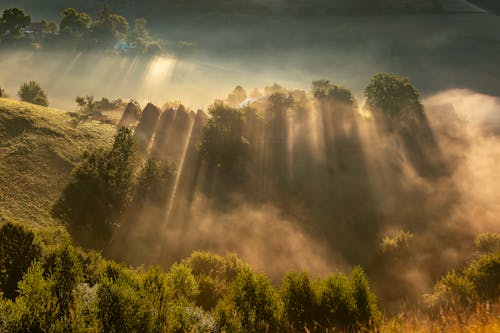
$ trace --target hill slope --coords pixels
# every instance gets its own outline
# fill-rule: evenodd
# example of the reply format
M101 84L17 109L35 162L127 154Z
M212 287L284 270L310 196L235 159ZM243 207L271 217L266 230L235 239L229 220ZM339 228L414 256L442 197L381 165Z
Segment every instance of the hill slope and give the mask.
M86 149L110 143L115 130L114 126L100 123L95 121L82 121L78 114L34 105L7 99L0 99L0 219L18 220L23 223L34 225L45 225L53 223L49 213L51 205L57 198L67 180L72 168Z

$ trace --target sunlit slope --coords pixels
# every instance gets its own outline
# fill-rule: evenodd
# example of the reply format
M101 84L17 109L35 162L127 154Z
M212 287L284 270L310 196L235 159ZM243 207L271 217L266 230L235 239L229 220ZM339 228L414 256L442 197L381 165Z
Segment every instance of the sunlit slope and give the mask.
M72 168L84 151L90 148L110 143L115 130L112 125L104 124L94 121L81 121L77 114L38 106L13 100L0 98L0 219L18 220L23 223L35 225L44 225L54 223L50 216L50 207L59 194L68 178Z

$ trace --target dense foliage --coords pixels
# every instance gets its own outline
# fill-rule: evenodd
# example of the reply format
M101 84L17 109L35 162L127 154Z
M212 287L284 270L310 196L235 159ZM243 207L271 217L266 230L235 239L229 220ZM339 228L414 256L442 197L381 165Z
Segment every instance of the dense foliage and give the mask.
M135 148L131 130L121 127L117 134L113 146L107 150L96 150L87 153L78 167L73 171L72 179L65 189L53 209L54 216L64 221L72 233L77 234L86 242L94 245L105 243L110 237L114 225L118 222L118 218L128 204L132 182L132 177L135 165Z
M264 274L257 274L232 254L223 257L209 253L197 252L182 262L171 266L166 274L158 267L132 269L104 259L98 254L86 253L64 242L56 246L40 246L33 254L33 246L18 246L16 256L25 258L22 272L9 270L2 273L9 280L16 280L18 294L10 298L0 298L0 330L10 332L41 331L158 332L208 332L231 331L259 332L268 331L301 331L305 327L313 331L318 322L323 327L350 329L373 327L379 324L378 309L363 272L360 268L355 268L348 279L343 275L335 275L324 280L312 281L305 272L298 275L291 273L279 287L274 286ZM16 238L28 237L27 242L40 243L30 230L9 223L3 225L0 231L1 235ZM0 259L4 261L9 259L12 254L2 250ZM1 284L1 291L5 293L12 287ZM349 307L349 313L342 312L343 307Z
M35 81L30 81L22 84L18 92L18 97L23 101L38 105L45 106L49 106L48 98L46 93L41 87L39 83Z
M33 22L31 16L25 13L21 8L6 8L0 18L0 44L17 46L22 45L33 45L45 47L53 47L57 45L62 45L69 48L76 48L80 50L96 50L113 51L118 54L143 55L156 55L163 52L163 46L157 41L151 37L146 27L147 21L140 18L135 20L132 27L126 18L111 11L108 6L104 5L94 18L85 12L81 12L73 8L66 8L61 13L60 23L48 21L44 19L39 22Z

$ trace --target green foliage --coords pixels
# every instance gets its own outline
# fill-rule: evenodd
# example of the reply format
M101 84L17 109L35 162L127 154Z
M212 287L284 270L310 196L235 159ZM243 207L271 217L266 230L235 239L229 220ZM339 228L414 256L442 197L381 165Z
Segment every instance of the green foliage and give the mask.
M359 267L355 267L351 273L349 278L342 274L332 275L320 283L318 291L319 303L318 319L316 320L322 327L335 328L348 331L358 331L364 329L375 329L381 323L381 314L378 308L376 297L370 290L367 278L363 270Z
M79 111L83 113L95 116L99 116L102 115L101 112L106 111L119 109L123 109L125 107L125 103L120 99L118 99L111 101L107 98L103 97L100 101L98 100L94 100L94 97L88 95L83 97L78 95L75 100L79 108Z
M145 162L137 177L136 183L134 191L134 196L133 200L136 207L140 208L146 203L160 205L165 204L170 192L168 189L171 187L176 170L175 165L162 161L158 161L151 157Z
M53 304L52 287L53 289L52 280L44 278L44 271L39 262L34 264L28 270L19 284L19 296L16 298L15 305L16 318L13 324L12 331L47 332L55 321L54 312L52 308Z
M144 275L142 279L142 286L146 302L151 305L152 323L152 332L165 332L167 328L168 313L170 302L171 289L167 282L166 277L161 268L157 267L151 267Z
M487 232L477 236L474 242L474 244L477 250L483 253L493 253L500 252L500 233L491 233Z
M229 287L238 274L246 267L235 254L228 254L224 257L208 252L200 252L196 251L182 263L190 268L197 281L199 292L195 299L197 304L208 310L213 309L220 300L227 294Z
M167 283L171 289L172 297L177 300L190 302L194 300L198 293L198 286L195 278L192 273L191 268L183 264L175 264L171 266L171 267L169 272L166 277Z
M271 112L274 119L285 114L288 109L293 106L294 102L292 96L288 93L276 92L269 96L268 98L270 105L269 109Z
M112 13L109 7L105 4L102 9L98 14L96 19L93 23L91 28L90 35L91 39L98 45L102 47L109 45L114 45L115 42L125 37L129 27L128 21L123 17L119 15Z
M419 93L407 78L401 78L393 74L383 73L379 73L372 78L369 84L365 89L364 94L367 99L367 104L373 112L381 112L391 117L402 116L406 116L407 113L420 115L423 114L423 106L421 102Z
M129 193L132 183L132 178L135 166L135 151L132 131L123 127L118 130L113 146L108 150L96 150L85 155L83 160L75 169L72 174L72 178L53 208L53 215L65 222L73 233L83 232L87 238L82 241L96 240L93 245L108 241L112 230L129 202Z
M147 332L151 331L152 319L149 309L149 306L139 291L139 285L135 279L128 279L120 275L117 279L113 280L106 278L102 279L98 287L97 294L97 316L100 322L100 329L105 332Z
M30 81L22 84L18 92L18 97L23 101L34 104L47 107L49 104L48 100L47 95L40 85L35 81Z
M0 36L3 36L5 39L5 36L10 39L16 39L24 36L23 28L31 24L31 16L24 13L24 11L18 8L9 8L4 10L2 15L0 18Z
M299 274L292 272L285 276L281 286L281 297L283 301L284 311L284 319L288 322L292 329L300 331L306 328L310 329L314 327L319 309L319 302L314 285L307 273L303 272Z
M243 161L247 154L247 148L248 142L242 135L245 121L244 114L242 110L225 105L221 103L217 103L210 107L209 112L211 116L203 131L203 135L199 150L200 154L203 159L227 172L241 169Z
M336 103L340 103L352 106L356 105L356 102L350 90L344 87L332 84L329 80L319 80L313 82L313 86L312 91L315 98L322 102L326 102L327 101Z
M72 246L68 244L65 244L54 253L54 265L49 271L53 283L52 286L52 293L55 298L55 305L57 308L59 315L63 318L69 317L71 312L76 308L77 304L74 297L74 291L79 283L83 281L83 277L82 264L78 256Z
M376 296L370 289L368 280L365 273L361 267L356 266L350 274L350 281L353 291L353 295L356 306L357 313L356 314L356 325L363 327L375 327L380 324L381 318L380 310L378 309Z
M40 258L41 254L41 249L36 240L33 232L21 226L10 223L6 223L0 226L0 289L8 299L14 299L17 294L17 283L21 280L23 275L28 269L32 262Z
M437 308L450 307L454 307L458 306L463 307L474 305L478 299L482 301L495 300L500 296L500 253L497 254L483 255L470 262L462 271L458 272L452 271L441 278L434 287L433 294L427 296L427 301L430 306Z
M265 275L261 274L257 275L253 273L250 269L244 269L236 278L231 286L227 296L220 302L216 310L220 326L222 330L232 331L255 332L270 332L277 331L279 326L280 310L280 303L276 292Z
M474 284L475 290L480 298L484 300L494 300L500 296L500 253L498 252L495 254L481 256L477 259L473 261L465 268L464 275L468 279Z
M382 253L389 254L396 254L399 252L404 252L410 248L411 244L414 237L412 233L404 231L399 231L396 235L391 237L387 236L382 239L380 246Z
M61 13L62 17L59 26L59 28L63 36L68 37L80 38L84 36L88 31L92 23L92 19L88 14L83 12L79 12L73 8L67 8Z

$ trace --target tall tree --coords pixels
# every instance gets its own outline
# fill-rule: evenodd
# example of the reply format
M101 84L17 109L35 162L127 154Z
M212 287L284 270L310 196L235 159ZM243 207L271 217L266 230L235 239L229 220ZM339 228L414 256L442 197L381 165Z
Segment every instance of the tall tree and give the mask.
M14 39L24 36L23 28L31 24L31 16L24 13L24 11L18 8L9 8L4 10L2 17L0 17L0 35L3 35L5 37Z
M90 27L92 23L92 19L88 14L83 12L79 12L73 8L66 8L62 13L62 18L59 27L60 30L63 35L81 37L87 32Z
M78 237L80 241L90 246L99 246L105 244L110 238L112 232L129 201L129 196L135 164L135 147L131 129L121 127L117 134L112 148L108 150L96 150L85 155L83 161L74 169L70 182L63 191L62 195L53 207L53 215L65 222L74 235Z

